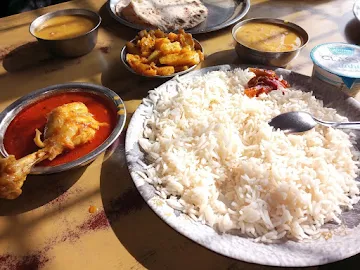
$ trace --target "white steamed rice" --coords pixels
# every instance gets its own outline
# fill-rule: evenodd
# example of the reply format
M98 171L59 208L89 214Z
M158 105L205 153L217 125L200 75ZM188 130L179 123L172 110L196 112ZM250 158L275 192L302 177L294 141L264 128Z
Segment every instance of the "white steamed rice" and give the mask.
M221 232L236 231L261 241L269 242L285 237L296 240L313 238L322 231L321 226L330 221L340 223L339 214L359 201L359 190L356 180L358 169L358 155L353 146L355 138L340 130L318 126L307 133L286 135L281 131L274 130L267 124L271 118L281 113L292 111L306 111L321 119L332 121L343 121L347 119L338 115L335 109L323 107L322 102L309 93L294 89L277 90L256 98L250 98L243 94L247 81L255 75L247 70L236 69L235 71L217 71L183 82L177 83L177 89L153 90L144 102L153 105L153 112L151 117L145 121L144 137L139 140L140 146L145 152L150 165L146 170L146 180L155 186L158 193L170 206L187 214L194 219L208 225Z

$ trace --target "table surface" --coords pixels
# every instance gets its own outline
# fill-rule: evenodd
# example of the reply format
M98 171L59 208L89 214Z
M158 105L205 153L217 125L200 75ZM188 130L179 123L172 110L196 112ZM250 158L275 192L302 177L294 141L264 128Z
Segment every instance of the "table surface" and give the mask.
M12 201L0 200L0 269L206 269L271 269L269 267L240 262L214 253L198 245L174 231L155 215L145 203L135 188L126 167L124 156L124 131L116 149L119 160L109 159L110 153L103 154L88 166L72 171L46 176L29 176L23 188L23 195ZM128 72L119 60L119 53L125 42L133 38L137 32L118 23L108 15L104 0L78 0L0 19L0 111L20 97L34 90L51 85L68 82L87 82L104 85L117 92L124 100L130 117L148 90L160 85L163 81L143 79ZM269 0L253 0L247 18L258 17L271 17L284 19L297 23L309 32L310 42L287 68L311 76L312 64L309 55L311 48L321 43L339 41L360 44L360 23L353 17L352 8L354 1L334 0L293 1ZM55 59L42 49L28 31L29 25L34 18L47 12L67 8L86 8L98 12L103 18L96 47L90 54L76 59ZM239 62L234 51L230 27L219 31L195 36L205 48L206 58L201 67ZM337 263L313 268L328 269L355 269L360 263L360 255ZM87 210L92 205L99 209L93 215Z

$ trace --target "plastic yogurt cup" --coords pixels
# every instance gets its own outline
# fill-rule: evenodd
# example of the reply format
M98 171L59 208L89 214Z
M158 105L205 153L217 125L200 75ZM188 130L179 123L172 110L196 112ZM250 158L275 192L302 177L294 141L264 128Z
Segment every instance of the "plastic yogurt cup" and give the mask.
M334 85L349 94L360 92L360 46L344 43L326 43L317 46L312 49L310 56L314 64L312 76L317 78L327 83Z

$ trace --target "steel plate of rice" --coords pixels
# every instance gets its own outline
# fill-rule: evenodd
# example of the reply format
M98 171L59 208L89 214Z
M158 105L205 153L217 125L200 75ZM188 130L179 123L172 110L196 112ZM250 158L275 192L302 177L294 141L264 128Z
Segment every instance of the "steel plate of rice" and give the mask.
M328 231L322 226L329 222L341 223L339 216L343 211L350 210L359 200L359 192L358 183L355 179L358 172L358 153L355 147L354 135L350 132L319 126L302 134L287 134L268 125L269 120L281 113L292 111L306 111L321 119L332 121L348 121L345 117L338 115L335 109L327 108L309 92L308 93L292 88L280 89L251 98L243 94L248 82L255 74L248 70L236 69L232 71L214 71L177 84L177 91L169 91L165 88L151 90L144 103L153 105L151 117L145 120L143 138L139 138L139 143L146 156L146 171L138 173L156 188L156 192L173 208L181 211L195 220L211 226L220 233L233 232L252 237L261 242L272 242L284 238L295 240L316 239Z

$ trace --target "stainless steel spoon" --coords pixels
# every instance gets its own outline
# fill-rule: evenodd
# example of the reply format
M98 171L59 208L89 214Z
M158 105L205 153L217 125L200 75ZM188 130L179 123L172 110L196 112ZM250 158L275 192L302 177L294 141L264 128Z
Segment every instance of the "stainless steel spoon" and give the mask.
M273 118L268 124L272 126L276 129L280 129L288 133L295 133L304 132L310 130L319 124L329 127L344 129L360 129L360 122L334 122L324 121L316 118L310 114L306 112L299 111L290 112L281 114Z

